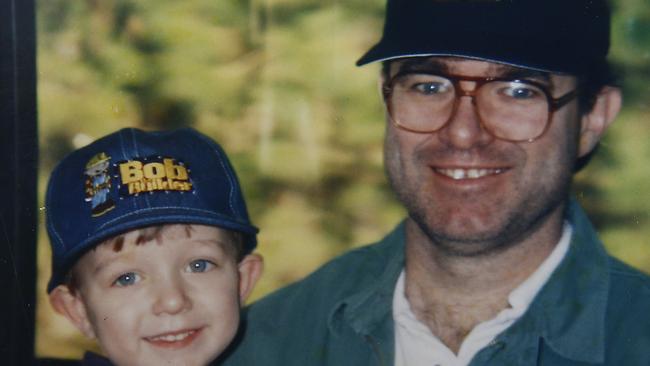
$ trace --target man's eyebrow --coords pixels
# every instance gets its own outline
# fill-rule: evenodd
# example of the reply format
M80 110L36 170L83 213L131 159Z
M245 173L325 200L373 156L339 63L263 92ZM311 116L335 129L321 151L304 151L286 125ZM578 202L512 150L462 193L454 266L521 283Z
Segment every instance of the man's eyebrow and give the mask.
M397 73L401 74L422 72L448 74L454 74L449 64L433 58L414 58L403 61L399 66ZM512 66L500 64L495 64L490 68L489 73L496 77L510 79L529 79L538 80L547 83L551 83L550 73L536 70L520 68Z
M421 72L444 73L450 73L450 69L447 64L438 60L434 58L411 58L413 59L408 59L402 62L399 66L397 73L401 74L410 73Z
M542 81L549 84L553 81L551 81L550 73L541 71L514 67L505 65L500 65L495 67L495 72L496 76L509 79L530 79Z

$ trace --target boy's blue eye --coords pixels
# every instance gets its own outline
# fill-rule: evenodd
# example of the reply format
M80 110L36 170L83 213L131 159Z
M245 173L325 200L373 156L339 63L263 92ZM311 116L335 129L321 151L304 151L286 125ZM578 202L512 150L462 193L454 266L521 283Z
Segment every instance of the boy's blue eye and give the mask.
M207 271L215 266L213 262L203 259L200 259L190 262L187 269L190 272L195 272L199 273Z
M140 280L140 276L137 274L133 272L129 272L121 275L113 282L113 285L120 287L124 287L129 286L134 284Z

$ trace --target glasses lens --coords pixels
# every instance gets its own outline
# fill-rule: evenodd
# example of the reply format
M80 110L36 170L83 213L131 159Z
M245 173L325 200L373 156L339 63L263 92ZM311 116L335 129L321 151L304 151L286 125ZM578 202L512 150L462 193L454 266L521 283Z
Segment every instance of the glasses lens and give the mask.
M434 131L442 127L450 117L455 99L454 85L447 79L436 75L418 74L406 74L395 79L387 103L389 113L394 122L403 127L410 130L424 132Z
M539 137L545 131L549 116L549 107L548 94L540 87L527 81L491 81L482 85L476 92L474 101L484 127L496 137L513 141L524 141ZM405 129L418 132L433 132L443 127L449 120L453 112L456 93L453 83L448 79L440 76L425 74L408 74L395 78L391 87L391 92L387 99L387 105L389 113L394 122Z
M482 86L476 96L476 102L477 108L484 125L494 136L504 139L518 141L522 141L536 138L544 132L549 117L549 107L546 93L536 85L518 81L492 81Z

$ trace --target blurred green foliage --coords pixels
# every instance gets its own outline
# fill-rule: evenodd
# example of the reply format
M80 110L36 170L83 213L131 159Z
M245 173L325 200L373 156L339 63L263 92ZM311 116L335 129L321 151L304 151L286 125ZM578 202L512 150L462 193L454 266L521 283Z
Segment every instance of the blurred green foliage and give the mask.
M266 257L266 271L254 297L258 297L309 272L328 259L349 248L378 239L405 215L384 180L382 163L383 109L377 87L378 66L355 68L354 62L381 34L384 0L83 0L43 0L38 2L38 88L40 127L40 203L49 172L67 152L126 125L155 130L190 125L216 138L228 152L239 174L254 222L261 228L259 251ZM615 3L612 60L622 72L626 101L625 111L609 133L592 163L577 175L575 188L613 254L638 267L650 272L649 222L650 186L648 127L650 84L650 3L644 0L620 0ZM78 357L83 347L93 347L51 311L45 296L39 297L37 353L45 356ZM41 216L39 254L39 294L43 294L49 271L49 250Z

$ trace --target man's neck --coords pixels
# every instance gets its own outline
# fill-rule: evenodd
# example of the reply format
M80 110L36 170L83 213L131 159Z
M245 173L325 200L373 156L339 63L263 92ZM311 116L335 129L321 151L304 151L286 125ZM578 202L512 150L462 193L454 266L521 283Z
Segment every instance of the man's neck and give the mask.
M562 215L556 217L550 217L545 224L525 239L500 251L477 256L465 257L451 254L443 251L433 244L414 222L408 221L406 229L406 243L405 294L417 319L428 326L432 333L457 354L463 340L476 325L493 318L502 310L508 307L508 297L511 292L535 271L554 249L562 234Z

